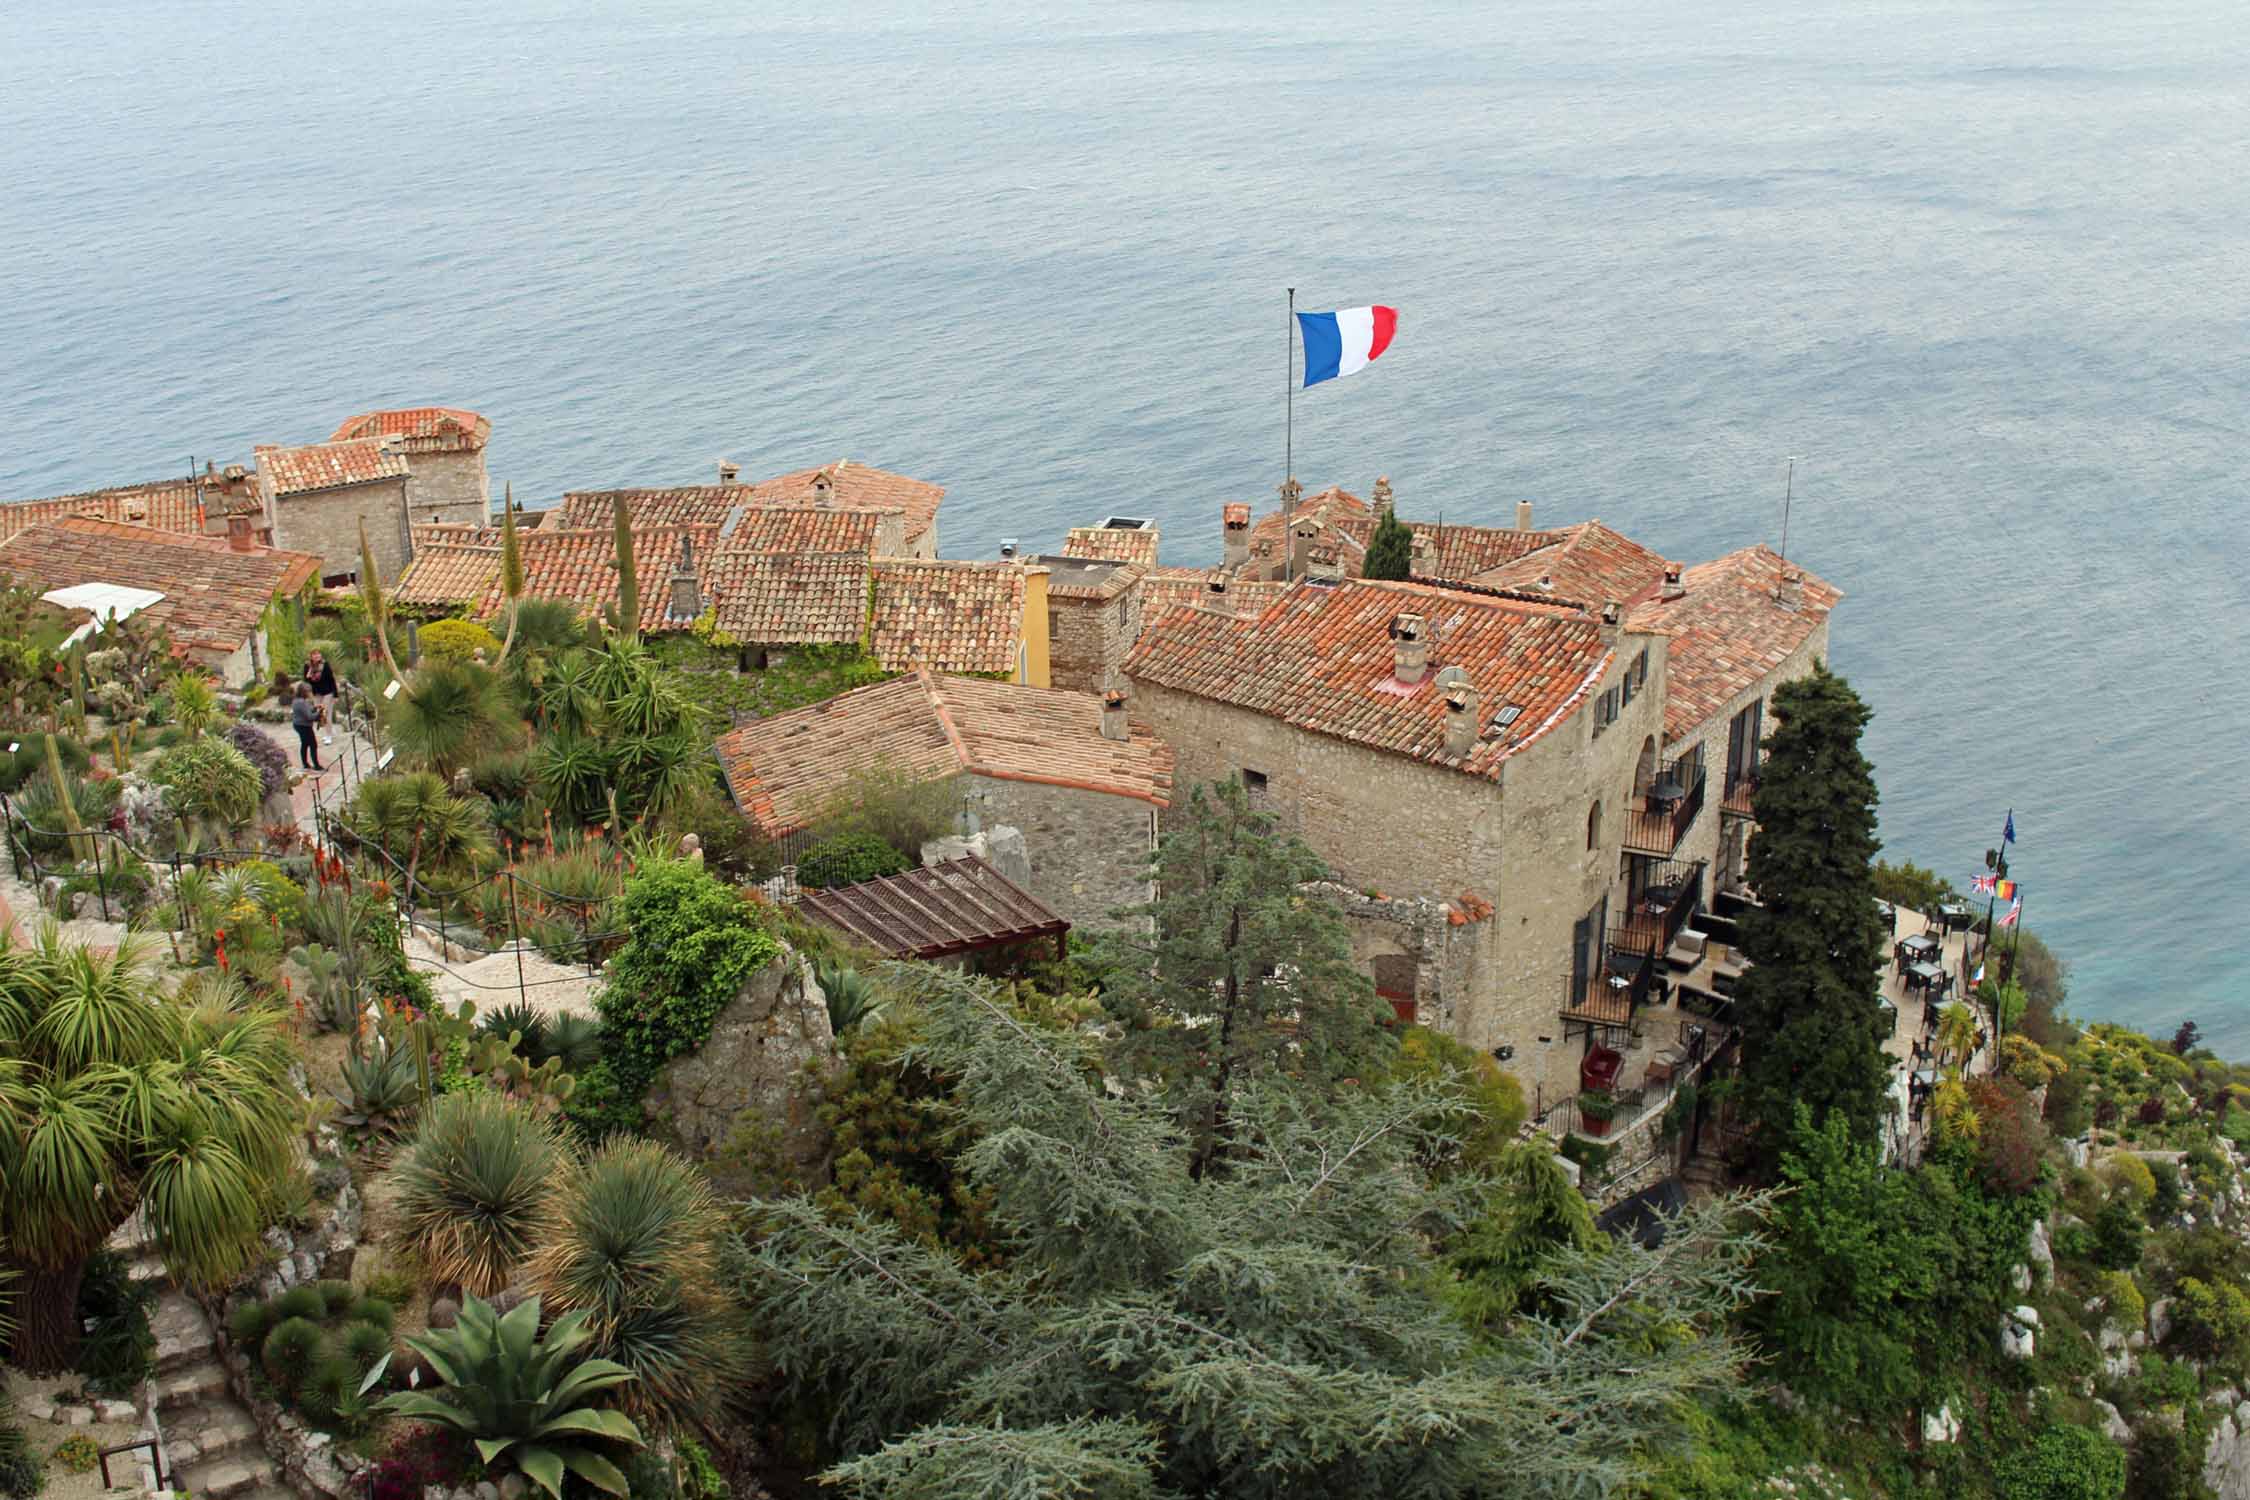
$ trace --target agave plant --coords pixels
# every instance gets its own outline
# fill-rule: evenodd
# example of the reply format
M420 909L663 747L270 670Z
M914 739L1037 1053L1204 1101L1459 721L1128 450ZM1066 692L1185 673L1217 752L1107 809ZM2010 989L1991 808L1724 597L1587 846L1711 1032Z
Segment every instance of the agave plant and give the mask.
M566 1158L553 1124L532 1110L493 1093L478 1090L444 1095L431 1106L396 1168L399 1237L441 1281L459 1281L467 1291L486 1296L508 1286L517 1269L540 1242L551 1224L551 1184Z
M588 1311L566 1313L539 1339L540 1300L533 1296L500 1317L480 1296L467 1296L454 1326L406 1341L444 1384L441 1392L399 1392L383 1400L381 1410L451 1429L474 1442L484 1464L507 1462L557 1500L567 1472L610 1494L626 1495L627 1479L612 1455L643 1446L639 1430L625 1413L590 1406L590 1399L635 1378L625 1367L604 1358L572 1359L594 1338Z
M592 1017L564 1012L548 1018L541 1052L535 1054L535 1060L542 1061L552 1058L559 1061L564 1071L574 1074L582 1074L600 1059L602 1048L602 1029L599 1021Z
M484 1015L477 1023L478 1033L506 1041L514 1037L514 1049L535 1061L544 1060L549 1022L545 1014L519 1000L500 1007Z
M351 1053L339 1064L347 1093L337 1096L346 1109L337 1116L338 1123L355 1129L370 1139L396 1134L412 1114L421 1098L419 1072L414 1055L403 1047L391 1047L374 1054Z
M832 1033L839 1036L856 1026L879 1018L884 1007L874 986L855 969L841 965L821 963L816 966L816 978L825 996Z
M715 1267L726 1221L694 1166L657 1143L622 1138L604 1146L562 1179L555 1226L530 1263L529 1281L549 1305L589 1313L597 1351L633 1372L637 1384L623 1396L629 1406L676 1419L707 1418L744 1368L740 1351L748 1346L729 1303L716 1289Z

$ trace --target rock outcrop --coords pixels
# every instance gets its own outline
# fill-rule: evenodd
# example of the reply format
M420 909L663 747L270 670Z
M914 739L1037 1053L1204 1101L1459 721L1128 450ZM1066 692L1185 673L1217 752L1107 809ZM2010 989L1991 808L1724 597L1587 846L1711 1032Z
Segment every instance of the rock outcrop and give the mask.
M707 1157L728 1146L747 1115L762 1123L786 1164L804 1181L825 1177L826 1136L814 1116L802 1078L808 1067L825 1070L834 1064L836 1053L824 995L807 962L786 946L780 955L752 975L736 998L721 1011L702 1047L665 1065L649 1089L645 1107L651 1119L667 1127L687 1150Z

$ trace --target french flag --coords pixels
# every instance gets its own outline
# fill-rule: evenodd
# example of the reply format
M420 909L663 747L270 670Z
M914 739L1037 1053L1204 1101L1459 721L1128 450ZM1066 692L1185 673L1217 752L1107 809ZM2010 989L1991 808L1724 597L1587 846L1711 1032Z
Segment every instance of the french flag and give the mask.
M1304 387L1356 372L1383 354L1395 336L1398 315L1395 308L1380 305L1324 312L1297 312L1304 349Z

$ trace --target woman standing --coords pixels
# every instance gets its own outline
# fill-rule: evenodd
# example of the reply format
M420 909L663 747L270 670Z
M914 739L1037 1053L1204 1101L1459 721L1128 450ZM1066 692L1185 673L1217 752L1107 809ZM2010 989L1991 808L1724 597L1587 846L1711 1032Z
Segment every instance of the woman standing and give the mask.
M317 773L326 770L319 757L315 734L315 725L319 722L321 710L315 703L311 691L305 682L299 682L295 687L291 710L291 720L299 740L301 766Z
M308 658L301 687L309 691L318 712L317 721L324 724L332 724L339 689L333 669L326 661L322 652L313 649Z

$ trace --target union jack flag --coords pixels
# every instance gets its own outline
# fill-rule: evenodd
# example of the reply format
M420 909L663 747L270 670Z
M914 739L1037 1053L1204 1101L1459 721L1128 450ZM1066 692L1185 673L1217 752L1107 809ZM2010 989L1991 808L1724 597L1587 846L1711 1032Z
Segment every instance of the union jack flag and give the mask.
M1972 894L1988 894L1993 890L1997 878L1995 874L1988 873L1974 877L1972 887Z

